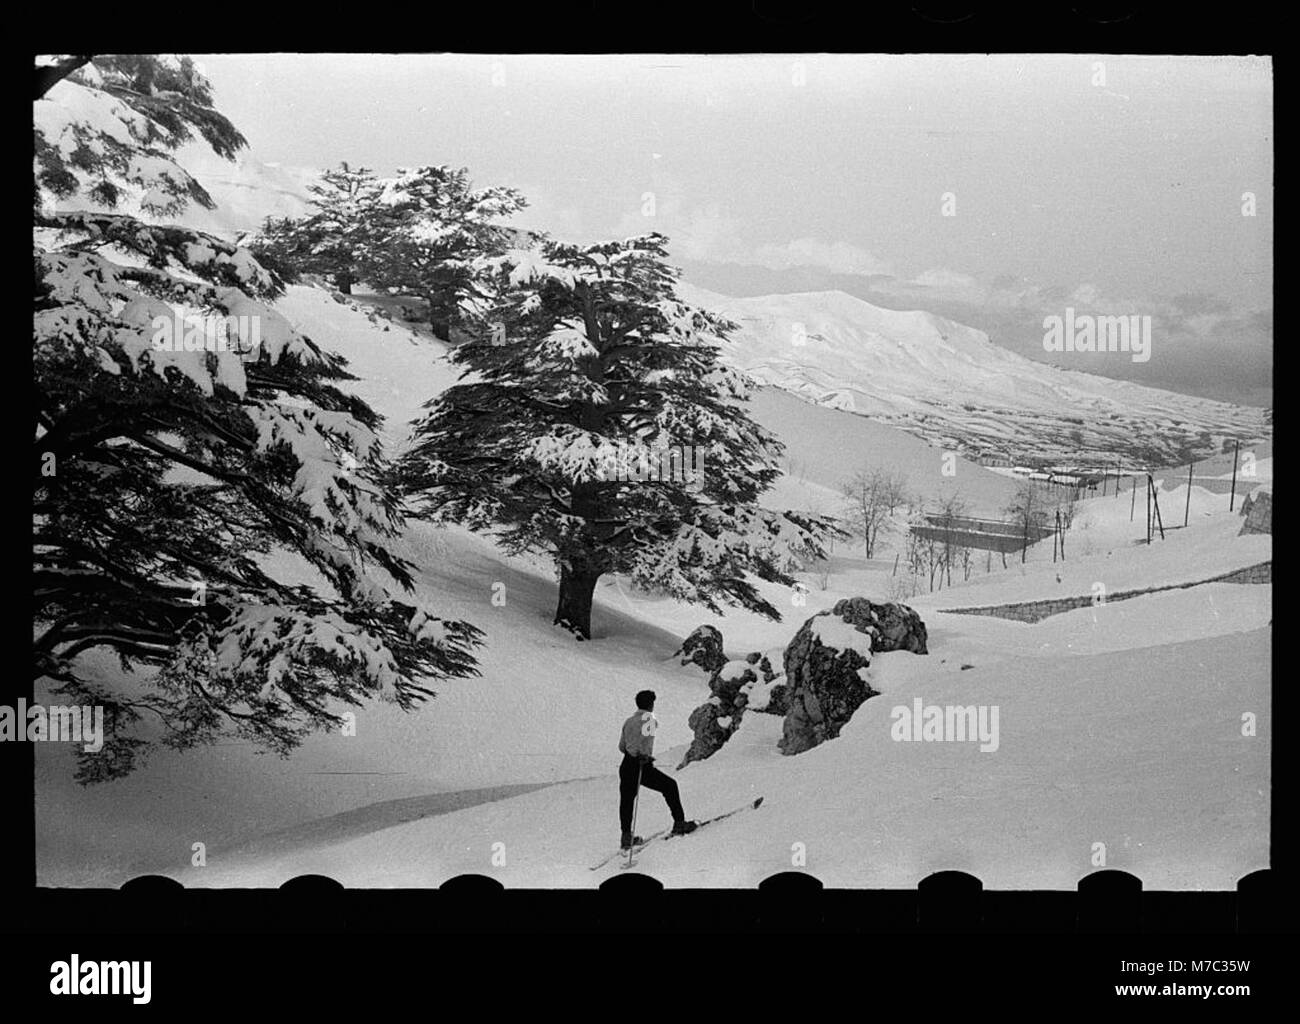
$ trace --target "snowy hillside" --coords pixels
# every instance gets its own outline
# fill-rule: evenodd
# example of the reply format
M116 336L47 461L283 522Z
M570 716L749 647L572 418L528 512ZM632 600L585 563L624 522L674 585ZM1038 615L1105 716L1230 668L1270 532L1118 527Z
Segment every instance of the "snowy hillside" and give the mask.
M109 207L84 194L50 203L55 210L89 210L127 214L151 223L177 223L229 239L260 226L266 217L300 217L309 211L307 186L318 179L319 171L309 168L289 167L261 162L243 150L232 160L223 159L201 140L183 144L176 152L174 162L202 186L216 206L208 210L193 202L178 214L154 214L142 205L142 199L152 195L139 189L124 189L116 206ZM122 105L93 90L68 80L56 84L34 107L34 120L53 144L71 151L81 142L78 134L89 124L122 144L132 141L128 127L139 123Z
M1246 668L1267 657L1268 629L1259 629L1154 647L1095 653L1080 649L1059 662L1038 655L1038 640L1061 626L1030 635L988 639L943 631L929 659L898 652L878 658L881 695L865 703L838 739L790 760L776 752L780 720L754 714L733 741L712 759L677 773L689 813L707 816L764 795L765 805L685 840L648 847L637 868L674 887L751 886L792 866L802 846L806 868L828 886L913 887L931 872L964 869L992 888L1073 888L1092 868L1095 842L1106 843L1109 866L1133 872L1150 888L1232 888L1243 874L1268 865L1268 742L1242 740L1227 707L1269 708L1266 681ZM514 887L593 886L618 873L617 862L595 873L588 869L616 846L616 785L609 774L391 827L367 835L306 836L284 848L177 874L188 885L276 885L297 873L322 873L351 886L427 886L473 871ZM998 751L982 752L973 744L891 742L891 709L919 698L927 704L981 703L1002 709ZM1176 599L1154 601L1141 612L1149 625L1177 610ZM644 820L648 831L668 824L666 810L647 799ZM493 844L504 844L505 865L492 866Z
M311 212L307 187L319 178L319 170L263 163L244 151L233 161L220 159L202 144L194 143L181 148L177 158L205 188L217 204L213 211L192 207L179 218L188 226L229 238L259 228L266 217L301 217Z
M862 706L838 739L793 759L777 753L780 719L751 713L735 738L714 757L676 773L690 814L713 815L761 795L765 805L686 841L648 848L639 858L640 869L671 886L749 886L792 866L794 851L806 850L806 868L830 886L912 886L932 871L969 870L991 887L1072 887L1093 868L1094 843L1106 844L1107 865L1134 872L1150 887L1231 887L1242 874L1268 863L1268 742L1240 735L1238 708L1267 716L1271 588L1220 584L1061 615L1036 625L946 616L918 600L930 627L930 655L885 654L873 663L873 685L884 692ZM354 886L433 885L466 871L490 875L510 886L591 886L617 872L617 865L588 870L612 848L613 776L609 772L475 807L427 810L369 835L328 821L232 852L231 863L178 873L187 885L277 885L295 872L320 872ZM998 749L982 751L974 744L899 743L891 737L892 710L918 699L927 705L982 704L1000 709ZM1228 535L1237 522L1205 495L1188 543L1123 551L1126 572L1201 572L1193 560L1235 548ZM1131 547L1117 502L1085 502L1093 540ZM734 653L789 636L801 615L782 625L737 630L736 622L717 621ZM873 592L868 573L844 573L831 593L811 593L809 614L841 595ZM1070 564L1079 580L1106 574L1119 551L1098 549ZM1040 563L1028 573L1005 576L1003 598L1019 598L1056 569ZM638 603L638 616L650 623L697 621L669 607ZM676 707L684 681L703 699L704 679L663 665ZM1241 538L1238 561L1267 556L1267 538ZM666 812L652 799L646 806L647 831L666 824ZM505 864L490 863L497 843L504 844ZM679 719L660 715L675 740Z
M847 409L909 431L942 448L966 452L1001 453L1013 458L1086 456L1099 464L1113 464L1119 458L1153 466L1169 464L1180 447L1206 433L1217 448L1225 436L1252 440L1270 435L1263 411L1154 389L1029 360L991 342L986 333L926 312L887 310L841 292L789 294L736 299L684 284L679 291L686 300L725 315L741 325L728 354L734 364L765 381L818 403Z
M1240 736L1241 710L1269 715L1271 586L1211 585L1060 615L1036 625L942 614L939 605L1052 595L1058 571L1040 545L1028 562L915 601L930 629L930 655L882 654L871 668L880 695L862 706L838 739L792 759L777 753L780 719L752 713L720 754L677 773L689 815L703 817L764 794L765 805L687 840L646 850L641 869L671 885L749 885L790 866L794 843L805 844L808 869L829 885L908 885L944 867L972 871L990 885L1071 885L1092 867L1092 843L1105 842L1112 865L1136 872L1150 887L1223 886L1267 863L1269 740ZM89 790L72 783L67 747L43 743L37 748L38 871L42 884L115 884L146 871L174 875L189 885L272 885L314 871L357 885L434 885L468 870L498 877L507 885L596 885L618 869L587 870L617 844L616 731L639 688L659 692L659 764L675 766L691 737L686 717L709 694L702 672L671 657L683 637L702 622L718 626L731 656L783 649L804 619L848 596L886 597L890 567L836 552L824 582L810 571L804 607L777 586L759 587L786 615L778 624L741 611L717 617L607 577L597 589L593 641L581 645L553 627L554 569L540 560L506 557L485 537L412 523L398 549L418 565L417 593L434 611L469 618L486 632L479 678L442 684L436 699L411 715L380 703L359 711L357 736L317 735L284 761L234 739L182 754L160 751L143 771ZM387 416L384 439L396 447L420 404L455 379L442 344L317 289L295 286L277 308L323 347L344 354L360 380L351 386ZM1239 537L1224 495L1201 495L1186 536L1146 547L1122 499L1082 502L1070 539L1069 586L1086 590L1085 580L1190 578L1268 557L1269 537ZM830 499L843 437L826 432L830 423L891 429L777 394L758 398L754 412L789 442L796 461L773 500ZM996 753L967 744L898 743L889 739L891 709L915 700L998 705L1002 732ZM936 465L941 453L912 438L900 461ZM642 801L648 830L667 822L663 803ZM195 842L205 843L207 867L190 867ZM861 450L894 444L881 434L860 440ZM506 585L503 608L489 600L495 583ZM505 843L505 865L492 864L494 843ZM95 670L118 671L105 657Z
M814 404L779 387L759 388L751 402L752 416L787 444L783 462L789 477L813 483L831 492L824 508L829 512L840 507L839 484L856 471L881 469L904 478L908 490L922 497L929 508L954 495L967 503L970 514L998 517L1017 491L1018 482L957 455L946 461L946 452L903 430L842 410Z

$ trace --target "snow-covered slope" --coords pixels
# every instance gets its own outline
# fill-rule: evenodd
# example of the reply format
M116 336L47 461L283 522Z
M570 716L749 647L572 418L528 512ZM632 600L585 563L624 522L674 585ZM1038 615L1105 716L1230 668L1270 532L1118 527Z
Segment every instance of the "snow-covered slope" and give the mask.
M848 409L910 431L940 447L971 453L998 452L1011 456L1064 458L1083 455L1099 464L1114 464L1119 458L1153 466L1169 464L1180 447L1207 433L1217 449L1224 436L1255 440L1270 435L1262 410L1173 393L1030 360L992 343L986 333L927 312L886 310L839 291L789 294L736 299L684 284L678 289L685 300L728 316L740 325L727 354L733 363L757 377L815 402Z
M992 885L1069 885L1090 869L1093 842L1106 842L1111 865L1135 871L1150 886L1226 885L1267 861L1268 728L1251 742L1239 735L1242 708L1268 719L1270 587L1217 585L1112 604L1101 621L1091 608L1031 625L939 613L944 600L920 601L930 629L931 655L887 654L875 662L883 695L865 704L839 739L793 759L776 753L780 720L752 714L722 753L679 774L689 813L702 817L763 793L765 807L680 844L646 852L642 869L672 885L748 885L790 866L793 843L806 844L808 869L829 884L910 885L933 869L965 868ZM67 747L40 743L37 750L38 876L43 885L111 884L151 871L174 875L190 885L269 885L314 870L353 884L426 885L469 870L498 876L508 885L595 885L607 876L586 870L617 841L616 731L638 689L658 692L660 763L674 766L690 738L686 717L708 695L704 674L671 658L683 635L706 621L722 629L729 655L783 648L803 620L846 596L887 597L891 567L837 551L823 582L810 572L803 606L777 586L759 587L786 615L778 624L741 611L719 616L637 591L623 579L605 578L597 590L593 641L579 644L549 625L556 593L553 568L540 559L506 558L486 538L414 523L398 548L419 567L418 596L435 611L468 618L486 631L479 678L440 684L437 699L410 715L382 703L359 709L357 736L316 735L287 760L261 754L237 739L180 754L164 751L129 778L89 789L75 786ZM345 356L361 379L350 386L388 416L383 436L396 446L420 404L454 379L444 345L316 289L295 286L277 308L318 343ZM1122 566L1125 580L1199 572L1198 561L1265 558L1268 538L1238 537L1224 496L1199 493L1185 541L1134 547L1144 524L1128 524L1125 497L1084 503L1070 538L1072 586ZM914 699L999 705L1002 743L995 754L958 744L899 744L888 738L889 711ZM832 461L844 437L826 433L826 420L867 423L778 394L760 416L809 458L805 480L788 474L773 497L779 503L830 499L815 477L836 474L810 457L821 448ZM1059 592L1048 551L1033 551L1028 565L977 577L950 596L992 601ZM937 464L939 453L908 437L919 448L902 459ZM663 825L663 805L644 801L646 827ZM190 866L196 842L205 843L207 867ZM494 583L505 583L506 605L491 603ZM506 843L506 865L491 863L497 842ZM116 672L110 658L100 658L96 670Z
M243 150L233 161L219 156L204 142L196 139L179 147L169 160L138 161L132 169L144 179L165 175L179 166L203 187L216 205L209 210L192 203L178 214L157 214L144 209L146 199L159 200L159 191L120 181L119 203L111 209L95 202L84 189L74 198L57 199L47 195L56 210L86 210L127 214L151 223L175 223L230 239L244 232L258 228L266 217L299 217L309 211L307 186L319 178L318 170L264 163ZM34 121L50 144L63 149L69 159L78 145L86 144L81 134L87 127L122 145L138 144L139 116L105 93L65 80L56 84L46 97L34 103Z
M319 179L319 170L260 162L244 150L234 161L223 160L201 143L191 143L178 151L177 159L204 187L216 203L216 209L205 210L193 205L178 218L188 226L229 238L259 228L266 217L301 217L311 212L307 187Z
M845 411L811 403L778 387L757 388L749 409L753 418L782 439L786 446L782 464L788 475L834 492L824 511L833 512L840 510L839 484L859 470L881 469L903 477L909 491L921 497L928 507L936 507L944 498L955 495L967 504L969 514L999 518L1019 487L1017 479L1000 475L951 451L942 450L901 429Z
M1235 708L1250 708L1266 719L1270 703L1266 680L1250 667L1267 655L1269 632L1261 629L1158 647L1036 657L1037 640L1061 626L1048 626L994 652L976 638L943 635L928 658L898 652L877 657L874 669L882 694L865 703L837 739L792 759L778 754L779 718L747 715L737 736L714 757L677 773L688 813L708 817L761 795L765 805L680 841L650 846L639 857L638 869L673 887L751 886L793 866L809 871L830 887L912 887L932 871L964 870L999 888L1071 888L1095 867L1096 843L1105 844L1106 866L1133 872L1150 888L1232 888L1243 874L1268 865L1268 740L1242 738ZM588 869L616 846L616 789L613 776L570 783L357 836L297 842L291 856L258 853L224 864L176 873L188 885L277 885L298 873L321 873L353 886L428 886L465 872L488 875L511 887L593 886L618 873L617 862L595 873ZM927 705L970 704L999 707L998 749L983 753L975 743L897 742L891 738L892 710L918 699ZM1149 627L1176 611L1176 598L1155 599L1138 613ZM647 833L669 823L661 801L642 799L642 820Z

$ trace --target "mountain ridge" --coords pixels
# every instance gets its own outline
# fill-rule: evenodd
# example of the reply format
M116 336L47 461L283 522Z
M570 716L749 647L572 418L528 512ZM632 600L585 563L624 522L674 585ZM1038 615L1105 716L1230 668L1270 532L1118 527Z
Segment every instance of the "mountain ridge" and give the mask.
M1124 458L1155 467L1172 463L1189 452L1204 455L1219 451L1226 440L1257 441L1269 437L1264 410L1154 388L1089 372L1031 360L996 344L985 332L926 310L892 311L841 291L798 292L736 299L680 281L677 292L683 300L723 315L740 326L724 347L729 362L758 379L815 402L849 410L898 427L938 445L971 455L998 454L1017 460L1082 460L1106 466Z

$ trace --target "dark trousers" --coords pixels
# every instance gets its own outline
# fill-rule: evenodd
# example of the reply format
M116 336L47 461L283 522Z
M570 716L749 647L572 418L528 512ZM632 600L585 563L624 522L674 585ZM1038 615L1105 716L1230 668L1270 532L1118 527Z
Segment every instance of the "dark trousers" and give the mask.
M632 828L633 809L638 787L638 771L640 771L640 786L659 792L664 796L675 823L685 820L676 781L651 764L642 765L635 757L625 756L619 770L620 784L620 820L622 831L627 834Z

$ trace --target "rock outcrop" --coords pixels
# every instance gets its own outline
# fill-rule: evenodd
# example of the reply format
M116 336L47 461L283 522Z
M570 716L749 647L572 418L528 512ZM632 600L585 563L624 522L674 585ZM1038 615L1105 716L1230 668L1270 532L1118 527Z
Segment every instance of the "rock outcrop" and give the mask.
M711 677L709 683L711 697L692 712L688 722L694 734L694 739L678 769L693 761L702 760L717 752L739 726L748 702L748 694L742 690L749 685L757 682L759 678L754 665L747 661L727 661Z
M844 599L836 603L831 613L873 636L872 648L875 653L903 650L918 654L927 654L927 629L916 611L905 605L893 602L877 603L861 597Z
M676 654L681 656L681 665L695 664L712 677L727 661L723 648L723 638L719 630L711 625L703 625L698 627L686 638Z
M737 730L747 712L781 715L784 720L780 748L784 754L798 754L837 735L862 702L879 692L871 686L869 670L873 654L898 650L927 654L927 629L914 609L895 603L875 603L865 598L849 598L806 621L784 651L753 652L740 660L727 660L720 631L711 626L701 626L689 635L678 652L682 665L694 664L709 672L709 698L692 712L688 721L695 738L678 767L713 756Z
M746 710L784 716L788 710L787 689L785 682L783 660L780 650L766 653L754 652L746 656L746 661L757 669L762 677L742 686L739 697L744 698ZM776 666L772 663L776 655Z
M840 600L830 612L819 613L805 622L786 649L784 659L787 708L780 747L783 754L794 756L838 736L843 727L864 701L880 692L871 686L870 667L873 654L897 650L927 654L927 631L918 614L907 606L894 603L874 603L864 597Z

